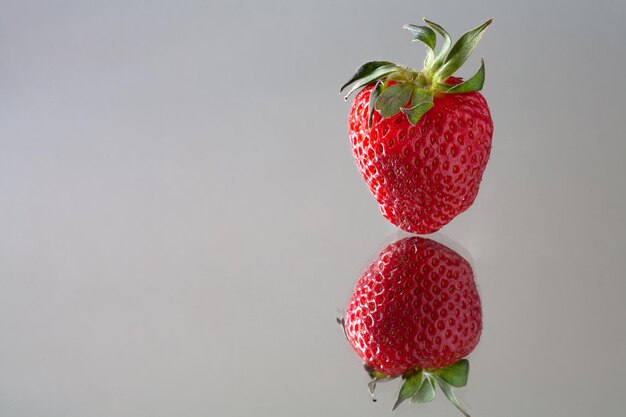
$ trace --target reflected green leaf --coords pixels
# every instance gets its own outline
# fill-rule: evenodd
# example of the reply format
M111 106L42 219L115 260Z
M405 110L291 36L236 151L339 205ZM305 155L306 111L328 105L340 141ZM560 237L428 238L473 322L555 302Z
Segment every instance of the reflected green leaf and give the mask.
M435 384L433 377L427 374L424 374L424 379L419 389L415 395L411 398L411 402L418 403L424 403L432 401L436 397Z
M469 369L469 361L466 359L462 359L447 367L442 368L432 371L432 373L447 383L455 387L462 387L466 385L468 377Z
M406 400L411 398L417 394L423 382L423 374L421 370L406 379L401 388L397 399L392 409L392 411L396 409L400 404Z
M454 404L457 409L463 413L465 417L471 417L468 410L462 405L456 397L450 385L438 377L436 377L439 386L449 400Z

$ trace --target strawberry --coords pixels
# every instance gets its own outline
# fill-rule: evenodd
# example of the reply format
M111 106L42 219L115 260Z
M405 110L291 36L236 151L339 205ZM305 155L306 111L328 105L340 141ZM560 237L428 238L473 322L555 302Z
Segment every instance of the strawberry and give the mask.
M482 327L482 309L471 266L459 254L437 242L419 237L410 237L398 241L383 249L374 263L368 267L358 281L342 323L349 343L363 360L372 379L372 391L376 382L402 376L405 381L394 408L409 397L418 402L431 401L435 395L434 387L436 382L451 401L465 413L455 397L450 386L465 386L469 365L465 357L478 345Z
M479 186L490 155L493 130L493 124L487 102L478 91L482 89L485 75L484 61L476 73L466 81L452 76L469 57L491 20L461 36L452 47L449 35L441 26L426 20L427 26L405 25L415 38L427 45L428 51L423 70L419 71L386 61L372 61L361 66L340 91L353 84L346 98L353 92L361 88L352 105L349 117L349 133L353 153L359 170L379 204L383 216L397 226L409 232L432 234L472 205L478 192ZM435 55L436 32L443 36L444 43L439 52Z

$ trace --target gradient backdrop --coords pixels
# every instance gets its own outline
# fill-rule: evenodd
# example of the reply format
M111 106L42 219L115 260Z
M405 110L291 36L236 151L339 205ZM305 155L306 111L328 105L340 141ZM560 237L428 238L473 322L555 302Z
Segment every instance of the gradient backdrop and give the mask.
M400 26L428 17L448 28L454 37L492 17L496 18L461 75L471 75L484 55L487 72L485 94L496 122L492 158L474 206L434 236L471 258L484 303L484 333L473 355L469 386L458 393L477 417L622 416L626 360L626 199L625 138L626 4L623 0L583 2L347 1L3 1L0 18L0 417L333 416L461 416L443 397L428 406L406 405L391 413L398 382L380 386L378 403L371 403L359 360L347 344L335 319L347 302L360 272L382 247L401 235L383 218L354 165L347 137L348 108L336 90L361 62L378 58L419 66L425 53Z

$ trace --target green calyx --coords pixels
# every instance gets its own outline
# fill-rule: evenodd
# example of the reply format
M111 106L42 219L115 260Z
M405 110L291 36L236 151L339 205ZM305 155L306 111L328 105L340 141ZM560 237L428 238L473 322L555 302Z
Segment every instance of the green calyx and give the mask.
M405 114L410 123L415 125L425 113L433 107L435 93L456 94L480 91L484 85L485 71L483 60L476 74L465 81L455 85L447 84L447 79L455 73L466 61L477 45L486 28L491 24L492 19L464 34L453 44L449 35L442 27L435 23L425 19L426 27L408 24L403 27L411 33L414 41L419 41L426 45L427 51L423 69L420 71L386 61L371 61L360 66L352 77L341 87L340 92L352 85L345 97L346 101L353 92L371 84L375 84L371 94L370 103L369 126L372 122L374 110L378 111L382 118L390 117L400 112ZM437 34L443 37L444 43L436 53Z
M459 401L454 394L453 387L462 387L466 385L469 371L469 361L466 359L462 359L457 362L447 367L436 369L416 369L408 371L401 376L404 381L392 410L394 410L404 401L409 400L414 403L424 403L432 401L436 396L436 386L439 386L445 395L461 412L466 417L470 417L468 411ZM365 364L365 368L371 379L369 385L370 393L373 395L377 383L395 379L374 370Z

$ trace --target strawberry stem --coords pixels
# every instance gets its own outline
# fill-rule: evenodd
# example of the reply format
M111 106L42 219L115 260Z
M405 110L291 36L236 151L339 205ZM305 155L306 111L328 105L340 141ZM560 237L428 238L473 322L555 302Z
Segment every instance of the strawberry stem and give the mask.
M420 26L409 24L402 26L413 34L413 41L420 41L428 47L423 69L419 71L387 61L372 61L360 66L352 77L341 87L340 92L352 84L353 85L345 97L346 101L353 92L370 85L376 83L376 91L373 101L370 105L370 112L377 110L383 118L388 118L400 112L404 113L411 124L416 125L423 115L433 107L433 100L435 93L452 94L468 93L481 90L484 84L485 73L483 60L479 69L470 79L457 85L451 86L445 82L465 63L477 45L487 27L492 23L491 19L462 35L453 45L449 33L439 25L431 21L424 19L428 26ZM439 52L435 53L437 32L444 40ZM388 81L395 81L390 86Z

